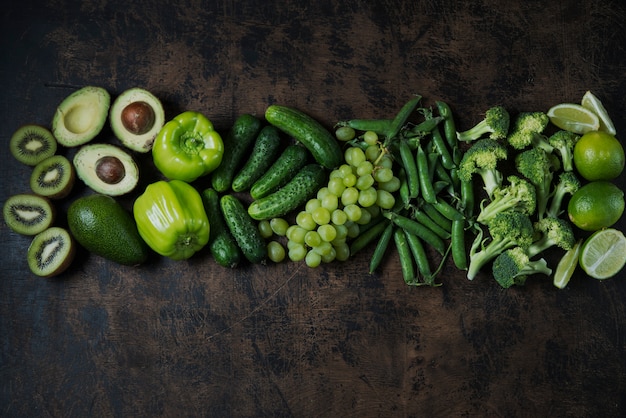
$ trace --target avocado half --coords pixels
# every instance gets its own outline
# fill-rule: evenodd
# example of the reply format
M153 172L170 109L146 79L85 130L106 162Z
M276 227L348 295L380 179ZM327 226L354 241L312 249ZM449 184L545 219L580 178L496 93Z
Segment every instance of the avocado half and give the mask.
M85 144L91 140L100 133L106 121L110 105L110 95L106 90L100 87L92 86L86 86L74 92L68 96L59 104L54 115L52 123L52 132L58 143L68 147L73 147Z
M165 121L163 106L159 99L154 95L148 91L140 88L131 88L118 96L111 107L109 115L110 123L112 130L117 138L121 141L123 145L132 150L143 153L149 152L152 148L153 143L156 136L163 126Z
M120 148L113 145L96 143L83 145L76 153L73 159L73 163L75 167L77 176L89 187L96 192L111 196L117 196L125 194L133 190L137 184L139 179L139 172L138 167L132 156Z

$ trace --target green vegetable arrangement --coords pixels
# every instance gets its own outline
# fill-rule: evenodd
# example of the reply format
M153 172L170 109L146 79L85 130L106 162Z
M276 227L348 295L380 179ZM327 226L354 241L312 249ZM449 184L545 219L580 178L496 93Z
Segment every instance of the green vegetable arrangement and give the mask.
M573 165L573 151L579 135L553 126L547 114L539 111L511 114L500 104L487 109L482 120L467 130L459 131L450 105L436 100L431 108L423 105L421 96L415 94L394 114L375 119L353 119L336 122L334 134L304 111L283 105L269 105L262 119L242 113L222 138L209 119L199 112L185 111L160 127L151 149L153 162L165 179L154 179L134 201L131 216L118 204L115 216L70 217L71 232L85 230L103 231L123 218L126 225L122 235L131 236L136 230L141 240L133 244L139 255L126 264L140 264L147 259L146 248L172 260L187 260L200 251L209 251L220 267L235 268L243 263L302 262L312 268L335 261L344 262L368 247L373 249L368 272L378 271L391 246L396 249L404 282L411 286L440 286L440 272L449 260L472 281L490 267L493 278L503 288L524 284L530 275L551 275L553 270L544 255L549 248L568 254L580 240L566 215L566 200L582 186ZM70 265L72 252L59 250L67 236L56 231L55 240L33 239L39 247L28 253L49 255L51 262L36 254L30 264L59 266L52 275L60 274ZM55 211L40 203L35 226L23 225L29 218L15 216L9 224L14 231L34 235L41 224L52 229ZM80 235L76 241L93 253L119 263L123 255L100 250L115 247L116 242L100 242L102 234ZM98 165L96 176L108 179L105 167L114 167L122 177L124 165L105 155L108 165ZM20 194L4 211L5 217L24 212ZM211 184L200 191L193 183L205 176ZM51 269L42 270L40 274L49 277ZM48 135L39 142L55 141ZM56 153L57 143L50 144Z

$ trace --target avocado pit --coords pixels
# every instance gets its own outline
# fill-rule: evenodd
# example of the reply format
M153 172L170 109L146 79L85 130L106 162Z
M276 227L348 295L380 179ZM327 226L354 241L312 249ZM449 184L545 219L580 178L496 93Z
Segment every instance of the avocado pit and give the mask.
M95 167L96 174L99 179L108 184L117 184L124 179L126 173L124 165L119 158L112 156L104 156L97 160Z
M154 126L155 118L155 113L153 108L145 101L138 101L129 104L122 110L121 117L122 123L125 129L135 135L142 135L149 131Z

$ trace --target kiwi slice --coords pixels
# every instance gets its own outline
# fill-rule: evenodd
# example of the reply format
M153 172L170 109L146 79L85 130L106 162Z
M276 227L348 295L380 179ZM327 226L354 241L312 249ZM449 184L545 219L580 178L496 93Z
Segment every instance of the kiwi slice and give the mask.
M54 221L56 214L56 210L48 198L32 194L19 194L9 197L6 201L3 208L3 214L5 222L14 232L25 235L35 235L50 227Z
M39 163L33 170L31 174L30 183L31 188L36 194L54 199L59 199L67 196L70 192L74 184L75 178L75 170L71 162L65 157L61 155L54 155Z
M43 126L30 124L22 126L15 131L10 140L10 151L15 158L22 163L30 166L34 166L55 154L57 149L57 141L51 132Z
M53 277L65 271L73 261L75 253L75 244L70 234L66 229L59 227L51 227L36 235L33 239L27 251L27 259L29 267L34 274L43 277Z

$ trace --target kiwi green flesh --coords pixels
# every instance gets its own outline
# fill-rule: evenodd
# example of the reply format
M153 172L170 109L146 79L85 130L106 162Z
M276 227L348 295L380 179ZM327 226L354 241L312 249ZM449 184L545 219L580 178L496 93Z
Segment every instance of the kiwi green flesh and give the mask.
M61 155L55 155L43 161L36 166L31 174L30 183L31 189L37 194L55 199L59 199L67 196L70 192L74 184L75 178L75 172L72 163L65 157Z
M75 245L68 231L60 227L51 227L36 235L33 239L27 251L27 259L29 267L34 274L43 277L52 277L61 273L66 270L74 259L75 251Z
M24 235L35 235L49 228L55 220L56 212L55 208L47 198L31 194L18 194L8 198L3 207L3 214L6 224L15 232Z
M10 151L14 158L22 163L30 166L34 166L38 164L42 161L52 156L56 153L58 144L52 133L43 126L35 125L24 125L15 131L10 140Z

